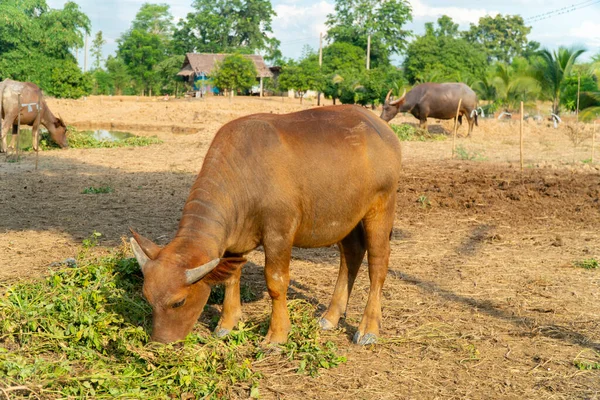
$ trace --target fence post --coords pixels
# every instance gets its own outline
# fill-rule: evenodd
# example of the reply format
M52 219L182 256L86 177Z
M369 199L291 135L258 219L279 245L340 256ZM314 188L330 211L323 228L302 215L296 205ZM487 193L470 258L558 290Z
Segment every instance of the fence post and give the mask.
M39 129L40 124L41 126L41 119L40 115L41 109L40 99L38 97L37 108L37 114L36 121L38 121L38 126L37 141L35 150L36 154L35 164L35 168L36 172L38 168L39 150L39 146L40 140L39 140L41 135Z
M595 146L596 125L596 121L594 121L593 131L592 136L592 149L591 160L591 164L594 164Z
M523 126L524 116L523 118L524 110L524 105L522 101L520 104L520 168L522 173L523 171L524 166L523 153Z
M452 159L454 159L455 153L455 144L458 126L458 119L462 102L462 97L459 101L456 114L454 128L453 136L452 155Z
M21 113L22 108L21 99L21 95L19 92L18 97L18 118L16 140L15 148L16 156L16 160L18 163L19 159L19 151L20 133Z

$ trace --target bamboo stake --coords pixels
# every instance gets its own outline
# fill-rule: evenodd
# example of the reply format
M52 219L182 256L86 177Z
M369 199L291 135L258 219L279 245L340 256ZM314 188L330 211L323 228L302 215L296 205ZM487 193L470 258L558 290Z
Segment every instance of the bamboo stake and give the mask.
M454 159L455 153L455 145L457 133L458 125L458 119L462 102L462 97L459 101L456 114L455 121L453 136L452 156L453 160Z
M16 142L16 146L15 150L16 154L16 160L18 163L19 159L19 150L20 134L21 114L22 109L21 100L21 95L19 92L18 97L18 105L19 109L18 114L17 132L16 137L17 135Z
M521 102L520 107L520 168L522 173L523 171L524 166L523 153L523 123L524 119L523 118L524 110L524 106L523 102Z
M591 160L591 164L594 164L595 145L596 126L596 121L594 121L594 124L592 138L592 151Z
M35 152L36 152L35 167L36 172L38 168L39 150L39 136L40 138L39 126L41 123L40 113L41 109L40 104L40 100L38 97L37 107L37 111L38 111L36 119L38 122L38 130L36 147Z

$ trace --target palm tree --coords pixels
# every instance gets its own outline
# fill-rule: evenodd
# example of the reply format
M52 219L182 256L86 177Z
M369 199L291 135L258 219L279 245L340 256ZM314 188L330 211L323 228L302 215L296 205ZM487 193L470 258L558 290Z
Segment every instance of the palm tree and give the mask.
M536 65L536 77L548 98L553 101L552 112L558 115L559 109L561 88L565 78L570 75L578 57L580 57L586 50L582 48L573 47L569 48L561 46L558 50L552 51L544 49L538 53L541 58L540 62Z
M539 86L537 81L529 75L528 71L516 71L511 67L502 63L497 63L493 79L491 82L495 89L496 96L496 100L500 106L504 107L508 111L513 111L517 109L520 101L530 102L536 99L539 92Z

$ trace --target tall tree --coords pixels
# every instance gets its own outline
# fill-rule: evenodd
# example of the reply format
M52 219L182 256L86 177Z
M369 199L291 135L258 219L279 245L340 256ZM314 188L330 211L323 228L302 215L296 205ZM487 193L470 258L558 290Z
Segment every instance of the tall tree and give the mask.
M93 69L99 69L101 65L102 59L102 47L106 44L106 40L104 40L102 31L98 31L96 34L91 47L91 53L94 60L93 63Z
M272 19L276 14L269 0L194 0L192 4L194 11L188 14L185 20L181 20L174 35L176 50L181 53L188 52L208 52L212 53L227 52L255 53L261 51L266 53L266 57L270 59L280 57L279 46L279 41L272 37Z
M426 32L408 45L404 65L408 80L412 83L432 81L462 81L471 77L479 77L483 76L487 67L487 61L482 46L478 44L472 44L459 37L457 25L446 15L438 19L437 26L432 23L426 24Z
M471 24L470 29L464 33L465 39L472 43L479 43L484 47L489 60L492 61L496 60L501 62L510 63L514 57L523 55L526 50L527 42L527 35L531 32L531 27L526 27L522 17L518 15L513 16L497 14L495 17L489 16L482 17L477 25Z
M536 73L536 77L540 83L544 95L553 102L552 110L554 114L558 114L561 95L561 90L566 78L570 76L577 60L585 51L585 49L573 47L569 48L561 46L558 50L551 51L547 49L540 50L540 61L535 65Z
M257 72L254 63L249 59L239 54L233 54L225 57L222 62L218 63L215 70L212 74L213 83L217 88L229 90L232 98L235 91L249 89L256 83Z
M66 2L63 9L49 9L46 0L29 0L25 1L0 1L0 79L9 78L25 81L31 81L41 86L47 93L57 96L78 96L87 89L75 90L71 85L83 85L81 72L71 51L83 45L83 34L90 31L90 20L74 2ZM54 69L63 69L69 73L69 80L58 80L57 75L52 73Z
M389 64L390 56L401 52L407 47L407 39L411 33L403 28L406 23L412 20L410 3L405 0L335 0L335 13L328 15L326 23L328 28L327 35L333 42L345 42L366 50L368 38L371 35L371 65L375 66Z
M170 56L170 41L173 30L172 18L169 12L169 6L164 4L154 4L144 3L132 23L132 27L118 39L117 57L123 61L127 67L129 74L133 79L138 92L151 94L160 90L160 79L154 66Z

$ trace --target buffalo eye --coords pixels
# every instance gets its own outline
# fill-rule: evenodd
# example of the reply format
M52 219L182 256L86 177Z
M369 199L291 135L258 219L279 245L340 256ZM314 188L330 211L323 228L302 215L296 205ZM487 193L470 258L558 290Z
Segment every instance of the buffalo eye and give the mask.
M173 304L172 304L171 308L175 309L180 307L183 306L186 300L185 298L181 300Z

